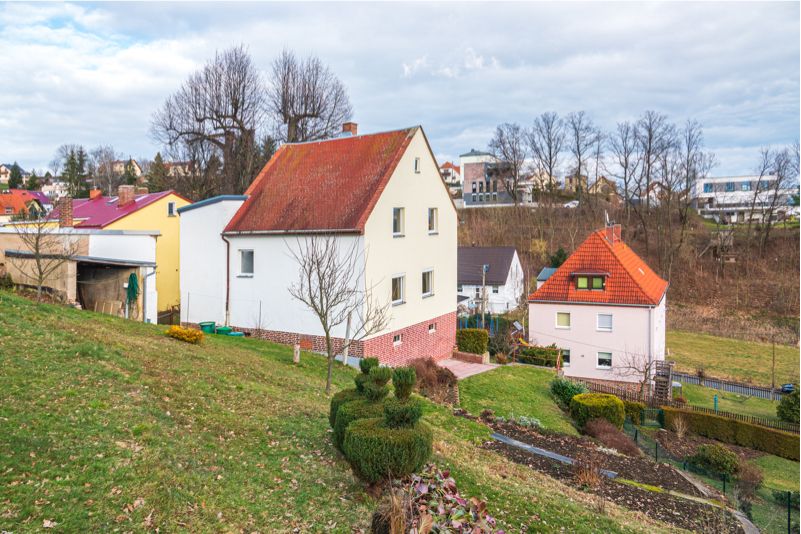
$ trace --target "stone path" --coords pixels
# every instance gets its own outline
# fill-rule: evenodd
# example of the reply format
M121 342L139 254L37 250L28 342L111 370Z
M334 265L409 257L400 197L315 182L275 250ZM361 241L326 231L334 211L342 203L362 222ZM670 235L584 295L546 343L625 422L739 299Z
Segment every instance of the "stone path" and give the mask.
M438 362L439 365L448 369L456 376L457 380L459 380L494 369L498 366L494 364L469 363L453 359L446 359Z

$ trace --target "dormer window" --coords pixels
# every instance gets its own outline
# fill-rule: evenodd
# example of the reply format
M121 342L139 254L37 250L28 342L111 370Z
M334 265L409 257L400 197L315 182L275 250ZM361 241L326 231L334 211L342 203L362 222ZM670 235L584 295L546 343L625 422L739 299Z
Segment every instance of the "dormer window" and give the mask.
M605 290L605 280L609 273L599 272L577 272L575 273L571 273L575 281L575 286L577 290L588 290L601 291Z

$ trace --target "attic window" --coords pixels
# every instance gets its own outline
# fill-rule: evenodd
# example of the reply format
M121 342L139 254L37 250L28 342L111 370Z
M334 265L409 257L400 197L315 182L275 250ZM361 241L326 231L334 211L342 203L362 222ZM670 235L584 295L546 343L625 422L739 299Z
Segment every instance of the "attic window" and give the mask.
M582 276L576 276L576 290L592 290L601 291L605 289L605 278L602 276L589 276L586 275Z
M420 158L418 157L417 156L414 160L414 171L415 173L419 173L421 172L420 167Z

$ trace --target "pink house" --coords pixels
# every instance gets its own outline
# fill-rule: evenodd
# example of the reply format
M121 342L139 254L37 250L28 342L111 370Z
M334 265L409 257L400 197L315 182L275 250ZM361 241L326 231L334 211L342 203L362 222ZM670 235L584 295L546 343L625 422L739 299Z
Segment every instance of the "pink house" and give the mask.
M646 371L652 377L656 361L663 361L665 352L665 322L667 281L661 278L621 240L621 225L612 225L592 233L575 251L529 298L529 341L542 347L554 344L562 350L564 375L573 377L618 382L641 382Z

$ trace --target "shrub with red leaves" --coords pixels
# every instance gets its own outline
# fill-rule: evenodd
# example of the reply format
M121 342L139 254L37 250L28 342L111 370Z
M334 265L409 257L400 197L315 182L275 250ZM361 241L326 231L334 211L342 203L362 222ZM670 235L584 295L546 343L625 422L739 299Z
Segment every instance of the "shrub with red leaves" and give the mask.
M640 450L634 442L613 424L606 420L596 418L587 422L584 429L584 433L598 440L604 445L628 456L636 456L640 454Z

